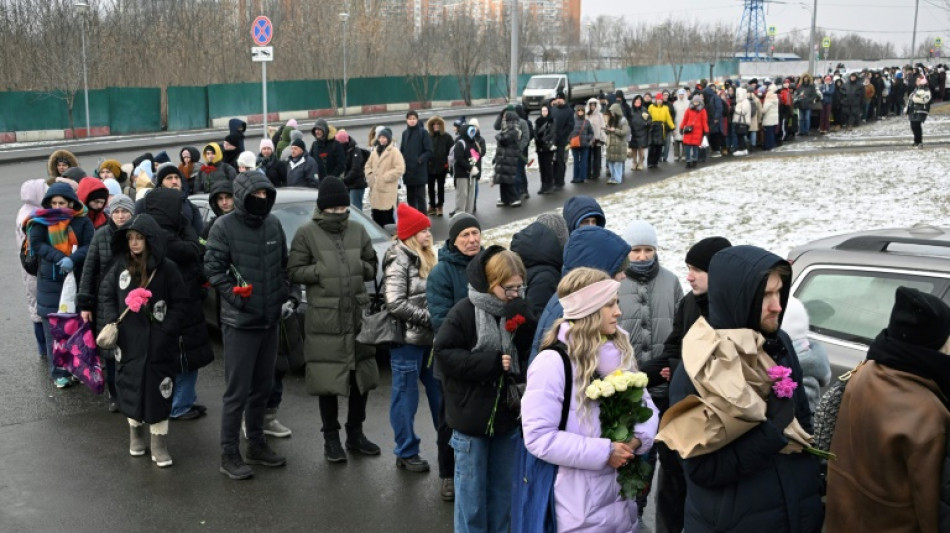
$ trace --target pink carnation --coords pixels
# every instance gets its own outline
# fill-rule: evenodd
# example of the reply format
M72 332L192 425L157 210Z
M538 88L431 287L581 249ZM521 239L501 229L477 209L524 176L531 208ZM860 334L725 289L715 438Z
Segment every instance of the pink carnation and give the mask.
M473 159L477 162L480 158L480 154L474 148L470 150L470 154Z
M131 291L125 298L125 303L132 312L138 312L148 301L152 294L149 290L142 288L138 288Z
M776 381L788 378L792 375L792 370L788 367L777 365L768 369L768 374L771 380Z
M773 390L777 397L782 398L791 398L798 385L795 381L787 377L773 383Z

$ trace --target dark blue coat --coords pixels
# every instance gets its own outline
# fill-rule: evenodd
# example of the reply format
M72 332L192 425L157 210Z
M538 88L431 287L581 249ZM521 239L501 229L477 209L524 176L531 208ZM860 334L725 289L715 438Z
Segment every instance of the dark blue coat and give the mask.
M534 222L513 236L510 249L521 257L526 270L526 277L525 282L527 286L525 298L535 316L540 316L551 296L555 294L561 277L561 269L563 265L563 248L552 230L540 222Z
M567 224L568 231L572 232L577 229L579 224L582 220L591 216L596 216L598 220L597 225L601 227L605 227L606 221L604 211L595 199L589 196L581 195L570 198L564 205L563 212L563 216Z
M683 461L687 484L687 496L685 508L685 530L691 532L718 532L723 531L785 533L818 533L822 528L823 512L819 491L819 467L817 458L806 453L784 454L778 453L788 442L779 429L767 420L720 450ZM769 269L779 264L788 264L778 256L752 246L735 246L715 254L709 269L709 324L716 329L749 328L759 330L762 300ZM789 338L782 330L766 337L766 349L778 364L792 368L792 379L802 383L803 372ZM697 392L686 372L677 371L669 388L671 405ZM805 431L812 433L811 415L804 387L798 387L794 393L795 416ZM783 279L782 301L783 310L789 294L790 279Z
M620 237L614 233L598 226L585 226L572 233L564 251L564 260L561 273L562 277L575 268L584 267L600 269L611 275L619 272L630 250L630 246ZM547 331L563 313L563 308L555 291L548 302L538 322L538 326L533 341L529 361L529 365L540 350L540 345Z
M32 224L29 231L30 247L40 258L40 266L37 276L37 314L45 318L47 314L57 312L63 285L66 275L57 265L60 260L68 255L72 261L78 289L83 265L94 234L93 224L86 216L73 218L68 227L75 234L78 244L76 250L70 254L65 254L54 247L50 242L47 226L37 223ZM74 206L78 207L82 205L72 188L66 183L54 183L47 191L42 201L43 208L49 208L53 196L61 196L73 202Z
M448 243L439 250L439 258L438 262L429 275L426 281L426 295L428 302L428 307L434 333L438 333L439 328L453 306L458 302L468 296L468 283L466 275L466 269L473 257L465 256L453 244Z
M428 161L433 152L431 139L426 129L418 122L414 127L408 128L402 133L400 150L404 159L406 168L403 180L407 186L419 186L428 184Z

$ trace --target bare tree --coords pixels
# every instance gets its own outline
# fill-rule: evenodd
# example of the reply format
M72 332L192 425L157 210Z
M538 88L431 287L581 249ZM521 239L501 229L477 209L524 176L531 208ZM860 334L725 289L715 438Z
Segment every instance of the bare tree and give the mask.
M441 59L450 39L445 34L442 26L425 24L419 34L413 37L407 51L408 80L416 99L426 108L430 107L435 93L443 78L435 75L441 70Z
M450 42L449 55L461 95L467 106L472 104L472 88L475 76L479 73L485 58L485 52L482 48L483 42L482 34L477 25L473 24L471 18L471 10L467 13L456 13L445 24L449 35L454 36Z

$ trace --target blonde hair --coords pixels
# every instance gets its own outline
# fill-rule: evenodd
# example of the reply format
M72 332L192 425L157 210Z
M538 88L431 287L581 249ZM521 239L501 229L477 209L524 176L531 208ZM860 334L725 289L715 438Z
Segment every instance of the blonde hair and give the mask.
M558 342L558 335L561 325L565 323L569 324L567 339L567 353L575 369L573 389L578 402L580 416L585 419L590 413L590 404L585 394L585 390L596 371L600 347L610 340L621 353L620 369L637 369L633 348L626 334L619 330L609 336L602 333L602 317L599 311L580 319L575 320L557 319L544 336L542 346L552 346ZM585 287L604 280L611 279L605 272L593 268L581 267L573 270L560 281L557 288L558 296L562 298Z
M515 276L521 276L524 284L526 276L526 270L519 255L509 250L502 250L491 257L487 262L485 266L485 276L488 283L488 292L490 292L496 287Z
M425 279L434 267L437 262L437 257L431 245L422 246L417 239L416 234L402 242L411 250L416 253L420 260L419 271L420 278Z

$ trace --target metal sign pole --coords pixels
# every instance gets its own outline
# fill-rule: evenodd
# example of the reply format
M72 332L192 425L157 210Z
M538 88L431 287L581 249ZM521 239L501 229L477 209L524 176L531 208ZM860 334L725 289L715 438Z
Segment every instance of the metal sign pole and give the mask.
M268 134L267 127L268 123L267 100L267 70L266 68L267 62L261 62L262 68L262 91L263 113L263 138L268 138Z

